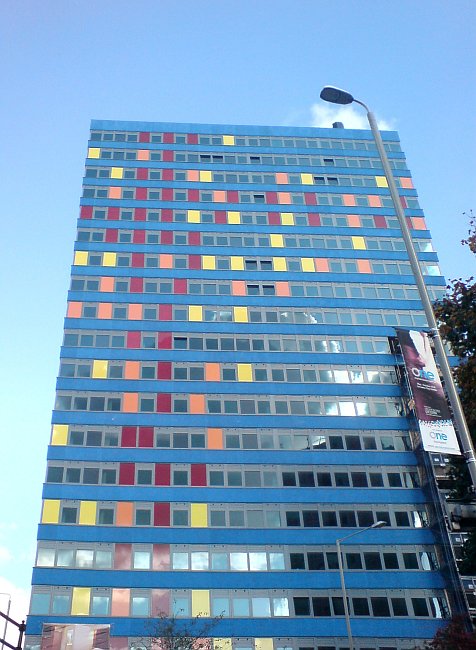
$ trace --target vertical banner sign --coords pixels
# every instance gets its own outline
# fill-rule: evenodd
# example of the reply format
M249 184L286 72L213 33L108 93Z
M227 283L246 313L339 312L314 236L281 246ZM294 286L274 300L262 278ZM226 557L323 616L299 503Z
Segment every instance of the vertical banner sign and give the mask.
M428 336L425 332L397 329L397 335L402 351L412 393L424 449L428 451L459 455L460 451L449 409L438 372Z

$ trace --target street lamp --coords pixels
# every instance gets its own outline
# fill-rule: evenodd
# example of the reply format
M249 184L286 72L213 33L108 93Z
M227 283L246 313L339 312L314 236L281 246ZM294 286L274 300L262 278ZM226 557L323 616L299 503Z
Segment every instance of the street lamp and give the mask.
M340 575L341 588L343 596L344 611L346 623L347 633L349 644L349 650L354 650L353 639L352 635L350 617L347 599L347 594L345 584L342 555L341 546L342 542L352 537L371 529L380 528L386 525L386 521L377 521L377 522L365 528L356 531L342 538L336 540L338 564Z
M11 604L11 594L9 593L4 592L0 592L0 596L7 596L8 598L8 603L7 607L6 616L9 617ZM2 643L2 650L4 649L4 642L6 639L8 621L6 618L4 628Z
M354 98L349 92L330 86L325 86L320 94L320 98L331 103L346 105L354 102L363 106L367 113L368 120L379 154L387 181L393 204L399 223L409 259L411 268L413 272L428 324L432 332L437 358L443 377L450 404L452 408L457 427L457 434L470 474L474 491L476 491L476 458L470 435L461 405L445 350L441 339L430 299L403 210L393 175L375 117L365 103Z

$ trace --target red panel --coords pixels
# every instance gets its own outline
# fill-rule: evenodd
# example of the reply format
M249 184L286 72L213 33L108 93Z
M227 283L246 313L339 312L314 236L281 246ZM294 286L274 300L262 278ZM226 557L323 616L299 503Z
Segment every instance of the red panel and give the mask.
M281 223L280 214L276 212L272 212L268 213L268 223L271 225L281 225Z
M137 349L141 347L141 332L139 331L130 331L128 332L127 333L127 342L126 347L129 349Z
M226 216L226 212L224 211L215 211L215 223L218 224L225 224L227 223Z
M171 231L165 230L161 232L160 237L161 244L169 245L173 244L173 232Z
M170 188L164 188L161 194L163 202L164 201L173 201L173 190Z
M200 245L201 243L201 236L200 232L189 232L188 235L188 244L191 245Z
M158 413L171 413L171 394L167 393L168 394L157 393L157 407L156 409Z
M407 208L408 207L407 202L405 197L401 196L400 197L400 201L403 208Z
M189 189L188 192L188 201L194 202L198 202L200 200L199 195L199 190L195 189Z
M168 132L163 134L163 143L166 144L173 144L175 139L174 137L174 133L170 133Z
M152 448L153 446L154 431L153 427L139 427L139 447L143 447Z
M170 526L170 503L154 503L154 526Z
M140 132L139 135L139 142L144 143L150 142L150 132Z
M158 337L158 349L167 349L167 350L172 348L172 334L169 332L159 332Z
M144 254L142 253L132 253L131 263L132 267L137 268L144 268Z
M118 240L118 230L116 229L107 229L105 235L105 241L109 243L116 243Z
M190 144L198 144L198 134L187 134L187 143Z
M191 486L207 486L206 466L205 464L191 464Z
M173 211L169 209L162 209L161 214L161 221L164 222L172 222L173 220Z
M172 305L168 304L162 304L160 305L159 306L159 321L171 321L172 319Z
M305 192L307 193L304 193L305 203L307 205L317 205L316 195L317 194L309 192Z
M137 180L148 180L149 174L149 169L147 168L137 168Z
M185 279L180 278L180 279L176 278L178 279L174 279L174 285L173 290L174 294L186 294L187 292L187 280Z
M144 230L135 230L133 233L133 243L141 244L145 244L146 231Z
M170 481L171 471L170 464L164 464L155 464L155 485L170 486Z
M158 362L157 367L157 376L159 380L170 380L172 373L172 366L171 362Z
M169 570L170 566L170 546L166 544L153 544L153 571ZM162 611L169 611L162 609L155 609L153 610L158 612Z
M411 229L413 228L413 223L412 225L411 217L405 217L408 228ZM400 198L402 198L401 196Z
M136 190L135 199L138 200L147 200L148 193L148 189L145 187L137 187Z
M92 219L93 213L93 206L81 206L80 211L80 218L83 219Z
M172 169L163 169L162 172L161 176L162 176L161 180L166 181L173 181L174 179L174 170Z
M130 292L133 293L143 293L143 278L137 277L131 277L130 284Z
M115 544L114 563L114 570L131 570L131 554L132 544L117 543Z
M310 226L320 226L321 224L320 218L319 214L315 213L309 213L308 216L308 222Z
M119 485L134 485L135 473L135 463L120 463L119 480Z
M267 203L270 204L278 204L277 192L265 192L266 200Z
M109 207L107 211L107 219L110 220L119 220L119 207Z
M387 228L387 224L386 219L384 216L374 216L374 222L376 227L379 228Z
M144 208L135 208L134 213L134 221L146 221L146 209Z
M162 158L163 162L173 162L174 160L174 153L176 153L172 150L164 150L162 153Z
M234 190L233 191L229 190L231 191L227 191L227 202L230 203L239 203L239 195L238 191Z
M136 437L137 427L127 427L122 427L121 440L121 447L136 447Z
M199 255L189 255L189 264L188 268L192 270L200 270L201 268L201 256Z

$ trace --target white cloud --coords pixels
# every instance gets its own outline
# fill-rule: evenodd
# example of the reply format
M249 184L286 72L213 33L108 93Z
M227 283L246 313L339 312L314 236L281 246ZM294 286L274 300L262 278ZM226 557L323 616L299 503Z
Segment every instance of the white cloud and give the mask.
M318 127L331 128L334 122L343 122L345 129L369 129L369 126L366 114L363 108L359 110L351 105L338 106L318 103L311 106L311 126ZM381 130L394 130L392 122L377 118L378 125Z
M30 590L18 587L6 579L0 576L0 611L6 613L8 606L9 599L11 599L10 612L10 617L19 622L25 619L28 611L30 594ZM18 639L18 631L16 627L8 623L6 639L12 644L16 646ZM0 634L3 639L4 623L3 617L0 621Z
M13 557L10 551L7 547L3 546L0 546L0 564L9 562Z

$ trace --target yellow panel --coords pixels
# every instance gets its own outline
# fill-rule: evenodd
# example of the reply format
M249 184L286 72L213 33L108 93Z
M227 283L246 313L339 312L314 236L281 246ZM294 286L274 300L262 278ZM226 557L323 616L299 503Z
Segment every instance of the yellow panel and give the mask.
M108 368L108 360L94 360L93 363L92 378L107 378Z
M273 639L271 638L255 638L255 650L273 650Z
M234 317L234 322L248 322L248 315L247 308L242 306L238 307L233 307Z
M116 266L116 260L117 254L114 252L105 252L103 255L103 266L107 266L112 267Z
M100 148L89 148L88 151L88 158L100 158Z
M352 240L353 248L359 250L366 250L366 245L364 237L358 236L352 236Z
M285 258L275 257L277 258L273 258L273 267L274 271L287 271L286 260Z
M281 221L282 225L294 225L294 214L292 213L281 213Z
M201 170L200 173L200 181L203 182L211 182L212 180L212 173L211 171Z
M48 500L44 500L43 504L42 523L49 524L54 524L59 522L60 500Z
M188 210L187 213L187 218L188 222L193 223L200 223L200 211L198 210Z
M232 135L223 135L223 145L234 145L235 143L235 137Z
M199 322L203 321L203 310L202 306L198 305L191 305L193 306L189 306L189 321L195 321Z
M88 252L86 251L75 251L74 261L73 264L76 265L87 265L88 263Z
M122 179L123 177L123 168L121 167L112 167L111 169L111 173L110 177L113 178Z
M215 270L216 266L215 256L205 255L203 256L202 257L202 268L205 270Z
M241 216L240 212L236 211L228 211L227 216L229 225L230 224L240 224L241 220Z
M52 428L51 445L67 445L68 432L69 428L68 425L62 424L54 424Z
M90 595L91 589L86 587L74 587L73 590L71 610L71 615L89 615L89 611Z
M79 525L96 525L96 518L97 502L93 501L80 501Z
M301 173L301 180L302 184L308 184L312 185L314 183L313 179L313 175L309 173Z
M208 524L207 509L207 504L197 503L191 503L191 527L207 528Z
M244 270L244 258L239 256L232 256L231 259L231 270Z
M230 638L219 638L215 637L214 639L213 637L213 650L232 650L232 639Z
M251 364L246 364L241 363L237 364L238 376L238 381L243 382L250 382L253 380L252 373L252 368Z
M314 260L311 258L301 258L301 261L302 271L307 272L313 272L315 271Z
M376 176L375 178L377 185L377 187L384 187L384 188L388 187L388 185L387 180L385 176Z
M283 235L279 234L270 234L270 242L272 247L284 247L284 244Z
M192 590L192 616L196 617L199 616L210 616L210 599L208 590Z

